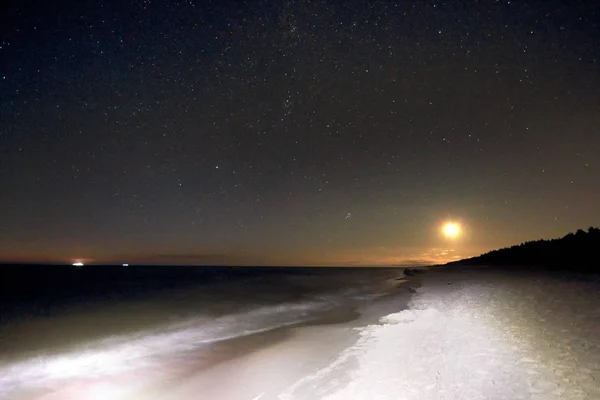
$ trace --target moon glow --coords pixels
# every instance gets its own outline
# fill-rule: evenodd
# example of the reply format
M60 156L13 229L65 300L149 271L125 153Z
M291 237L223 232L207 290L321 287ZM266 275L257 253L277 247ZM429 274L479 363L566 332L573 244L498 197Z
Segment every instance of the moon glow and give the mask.
M461 228L460 224L453 222L448 222L443 225L442 230L444 236L449 239L455 239L459 237L461 233Z

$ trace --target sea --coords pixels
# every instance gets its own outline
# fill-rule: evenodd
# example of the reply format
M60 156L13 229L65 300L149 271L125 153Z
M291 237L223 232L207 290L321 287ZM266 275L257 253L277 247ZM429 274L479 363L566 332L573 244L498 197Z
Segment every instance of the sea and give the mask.
M263 267L125 266L0 265L0 398L22 398L49 390L56 390L68 382L91 378L98 379L148 371L164 370L166 365L183 365L192 363L196 369L213 362L214 358L202 356L215 348L242 338L294 327L351 320L359 317L362 305L372 303L406 290L404 268L354 267Z

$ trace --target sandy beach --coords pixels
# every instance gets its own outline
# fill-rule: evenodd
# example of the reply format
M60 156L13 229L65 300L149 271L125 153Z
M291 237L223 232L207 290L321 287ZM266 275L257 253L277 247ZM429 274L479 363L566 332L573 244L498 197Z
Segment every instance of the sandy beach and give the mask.
M360 329L360 339L328 366L309 376L281 395L280 399L402 399L406 400L439 399L520 399L553 400L564 399L591 400L600 398L600 342L597 333L600 329L600 277L566 272L504 268L477 268L436 268L423 275L423 284L409 303L409 309L389 314L373 324Z

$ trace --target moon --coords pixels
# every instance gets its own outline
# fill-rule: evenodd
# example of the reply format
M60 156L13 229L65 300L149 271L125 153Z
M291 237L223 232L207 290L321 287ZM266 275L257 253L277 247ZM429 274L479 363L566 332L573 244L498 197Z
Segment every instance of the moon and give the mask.
M442 230L443 233L446 238L451 239L455 239L459 237L461 233L461 225L455 222L448 222L443 225Z

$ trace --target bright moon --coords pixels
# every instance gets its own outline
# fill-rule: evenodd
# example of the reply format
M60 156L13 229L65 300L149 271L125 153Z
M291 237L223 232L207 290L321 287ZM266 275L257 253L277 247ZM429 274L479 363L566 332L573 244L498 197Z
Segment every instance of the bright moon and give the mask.
M444 225L442 229L444 236L448 238L453 239L457 238L460 234L461 232L461 228L459 224L453 222L449 222L445 224Z

